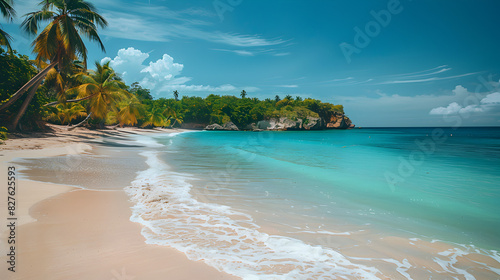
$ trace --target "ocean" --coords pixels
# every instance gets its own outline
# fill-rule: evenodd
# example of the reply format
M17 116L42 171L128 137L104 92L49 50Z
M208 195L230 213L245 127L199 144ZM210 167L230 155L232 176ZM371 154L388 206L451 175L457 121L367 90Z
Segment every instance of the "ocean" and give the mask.
M148 165L126 189L134 203L132 221L145 225L142 231L147 243L174 247L193 260L201 260L221 271L249 279L500 279L500 128L366 128L348 130L261 132L217 132L201 131L135 137L136 142L142 144L140 156Z

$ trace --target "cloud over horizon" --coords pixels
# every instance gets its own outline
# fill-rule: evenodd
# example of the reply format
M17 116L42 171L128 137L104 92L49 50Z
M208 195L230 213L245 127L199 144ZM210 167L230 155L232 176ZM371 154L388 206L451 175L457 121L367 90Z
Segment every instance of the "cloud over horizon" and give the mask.
M464 125L485 125L495 119L500 120L500 92L471 92L466 88L458 84L453 90L438 94L427 94L412 96L404 96L397 94L388 95L378 90L372 92L378 96L360 96L354 97L344 96L335 98L337 103L343 104L345 109L349 116L361 115L366 116L370 116L370 120L364 120L363 126L388 126L384 124L389 122L393 126L402 126L409 120L418 120L421 126L448 126L452 125L446 115L459 114L463 117ZM358 120L353 116L353 121L355 124ZM422 112L429 112L424 116ZM404 112L405 116L401 117Z
M101 60L101 64L109 61L111 67L120 73L125 82L129 83L138 82L142 86L149 89L158 96L162 93L170 93L175 90L186 92L203 92L214 93L219 92L226 93L238 91L238 88L230 84L224 84L219 86L186 84L193 79L190 77L180 76L184 66L183 64L174 62L174 58L167 54L163 54L162 58L155 61L150 61L148 65L144 62L149 58L149 54L129 46L129 48L120 49L114 58L106 57ZM246 87L245 90L249 92L258 90L258 88L252 87Z
M494 109L500 106L500 92L494 92L481 99L477 102L478 99L475 98L476 104L464 105L460 105L456 102L451 102L448 106L444 107L440 107L434 108L428 114L435 115L444 115L459 114L478 113L487 112ZM474 102L474 99L471 98L471 102Z

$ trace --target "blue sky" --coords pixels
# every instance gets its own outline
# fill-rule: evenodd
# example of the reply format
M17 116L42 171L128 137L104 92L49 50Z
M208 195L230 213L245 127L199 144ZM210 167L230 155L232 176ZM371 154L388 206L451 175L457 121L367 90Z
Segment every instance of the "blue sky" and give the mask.
M244 88L251 97L263 98L289 95L315 98L336 104L343 104L347 115L359 126L409 126L500 125L500 59L498 30L500 1L466 1L462 0L420 1L401 0L377 1L211 0L177 1L170 0L130 1L102 0L93 2L109 22L109 28L99 31L106 47L106 53L102 53L95 44L88 43L90 61L111 61L111 65L120 72L127 83L138 82L150 89L155 97L172 97L172 91L177 90L183 95L205 96L211 93L236 95ZM19 19L13 24L2 22L3 28L15 37L13 46L22 53L30 54L30 39L19 30ZM36 8L37 0L15 0L15 7L20 16Z

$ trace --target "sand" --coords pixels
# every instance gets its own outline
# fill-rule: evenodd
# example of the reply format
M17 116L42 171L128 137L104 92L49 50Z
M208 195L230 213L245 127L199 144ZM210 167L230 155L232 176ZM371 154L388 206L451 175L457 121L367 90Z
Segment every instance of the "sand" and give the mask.
M1 228L1 253L0 279L193 279L240 279L233 276L220 272L200 261L196 262L188 260L184 254L172 248L146 244L144 238L140 233L142 226L129 220L132 206L123 190L100 191L80 189L72 186L18 179L16 191L16 272L7 271L7 240L9 233L7 226L7 168L15 158L27 158L46 157L79 153L90 153L92 149L91 144L104 135L122 136L131 133L154 133L158 130L126 129L92 131L80 128L70 132L60 126L51 126L54 132L28 135L15 135L16 139L7 140L0 148L0 177L1 187L0 218L3 224ZM173 130L159 130L162 132L170 132Z

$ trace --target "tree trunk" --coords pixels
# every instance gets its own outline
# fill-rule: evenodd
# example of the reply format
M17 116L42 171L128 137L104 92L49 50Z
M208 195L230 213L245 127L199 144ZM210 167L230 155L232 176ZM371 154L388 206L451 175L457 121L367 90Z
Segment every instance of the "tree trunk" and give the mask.
M42 83L43 79L39 79L32 87L26 98L23 103L16 116L12 124L12 129L15 130L16 130L18 124L21 118L24 114L29 104L34 96L36 92L36 91L40 85Z
M174 119L174 123L170 126L170 128L174 128L174 125L177 123L177 119Z
M0 106L0 111L5 109L7 108L23 95L28 89L34 86L34 85L38 83L38 86L35 88L39 88L38 87L50 70L56 66L58 62L53 62L50 64L36 75L29 81L18 90L8 101Z
M51 106L56 105L62 103L66 103L77 102L89 99L99 94L99 91L98 93L92 94L88 96L78 99L67 100L63 102L64 101L56 101L45 104L44 106Z
M81 122L77 124L76 125L69 128L68 127L68 131L70 131L84 124L89 119L92 114L92 113L91 111L89 115L88 113L88 116Z

